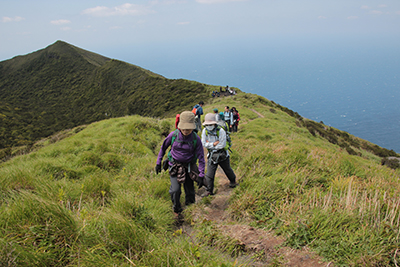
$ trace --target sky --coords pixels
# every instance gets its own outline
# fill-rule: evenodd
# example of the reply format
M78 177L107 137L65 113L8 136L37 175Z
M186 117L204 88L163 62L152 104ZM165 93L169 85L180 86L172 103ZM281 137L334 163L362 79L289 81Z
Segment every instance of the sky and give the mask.
M0 61L40 50L60 40L101 55L136 65L171 79L181 78L214 85L230 85L246 92L259 94L293 110L308 118L321 120L330 125L399 152L400 148L397 141L400 131L399 109L400 37L400 0L112 0L0 0Z
M18 55L24 55L46 47L59 39L79 47L109 57L135 64L135 58L140 58L142 63L146 61L144 54L150 57L152 53L168 53L173 51L174 56L178 56L180 51L185 51L185 56L217 49L233 49L240 44L241 49L251 49L255 43L272 43L281 44L297 42L301 45L322 42L329 44L330 40L342 41L348 45L356 45L363 42L376 42L399 43L400 29L400 0L394 0L301 0L139 0L115 0L111 1L91 0L16 0L10 1L0 0L0 61L6 60Z

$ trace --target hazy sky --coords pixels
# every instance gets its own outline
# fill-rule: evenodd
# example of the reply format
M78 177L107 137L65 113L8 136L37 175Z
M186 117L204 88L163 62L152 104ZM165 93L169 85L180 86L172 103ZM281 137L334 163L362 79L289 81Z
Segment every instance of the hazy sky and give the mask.
M312 42L329 39L360 40L367 42L379 39L388 40L399 40L400 32L400 0L390 0L275 0L138 0L134 1L124 0L103 1L99 0L16 0L10 1L0 0L0 61L5 60L17 55L23 55L44 48L58 40L62 40L82 48L113 58L124 60L123 54L128 50L139 53L145 48L162 49L162 47L189 47L194 44L207 50L215 45L233 46L237 42L245 43L264 42L293 42L308 40Z

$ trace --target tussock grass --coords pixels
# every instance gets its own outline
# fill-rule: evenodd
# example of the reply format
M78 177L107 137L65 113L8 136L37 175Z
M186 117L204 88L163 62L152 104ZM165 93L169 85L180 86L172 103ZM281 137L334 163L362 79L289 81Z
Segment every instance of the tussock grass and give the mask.
M363 151L356 156L350 155L346 149L326 141L321 137L307 133L307 130L290 118L281 119L281 111L276 109L273 113L264 108L264 118L257 118L241 126L239 132L233 138L235 152L232 155L232 161L236 168L237 175L241 178L241 184L235 191L230 208L236 218L249 218L254 226L274 229L276 233L287 237L286 244L295 248L309 246L329 261L333 261L340 266L394 266L400 259L398 252L399 244L400 201L399 172L380 166L380 159L369 152ZM265 103L254 103L252 109L256 109Z
M170 184L167 172L155 176L153 169L158 151L164 137L173 129L175 118L159 119L131 116L97 122L73 132L55 142L41 142L41 148L29 154L14 157L0 166L0 262L12 266L238 266L232 258L246 253L238 240L224 236L212 222L205 221L198 223L191 220L191 207L185 210L185 219L199 232L195 238L184 230L175 228L168 189ZM231 163L241 183L231 195L229 213L239 222L250 221L252 226L274 230L276 234L286 237L286 245L296 248L307 246L338 266L395 266L399 261L400 195L399 172L380 165L381 159L370 151L352 146L357 153L349 153L347 148L327 141L322 135L310 133L299 115L259 96L239 92L236 96L213 99L211 104L204 106L206 114L214 108L222 109L227 105L236 107L240 111L241 121L238 132L231 135L233 142ZM351 137L341 132L341 138L351 141ZM208 206L209 202L203 201L197 206Z
M156 155L164 137L172 128L172 120L161 120L131 116L110 120L102 121L89 125L85 129L55 143L49 143L33 153L15 157L1 164L0 173L1 184L0 219L0 261L8 266L200 266L219 266L232 260L224 258L219 252L211 251L193 242L188 235L176 235L174 228L174 219L168 192L169 184L168 174L155 175L153 171Z

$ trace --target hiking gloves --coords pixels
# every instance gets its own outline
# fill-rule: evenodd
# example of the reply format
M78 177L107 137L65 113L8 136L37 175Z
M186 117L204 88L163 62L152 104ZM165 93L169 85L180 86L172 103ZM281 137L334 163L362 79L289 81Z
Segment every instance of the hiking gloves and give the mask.
M200 175L197 179L197 183L199 190L203 185L204 187L204 177L200 177Z
M161 165L159 164L157 164L155 168L156 174L161 173Z

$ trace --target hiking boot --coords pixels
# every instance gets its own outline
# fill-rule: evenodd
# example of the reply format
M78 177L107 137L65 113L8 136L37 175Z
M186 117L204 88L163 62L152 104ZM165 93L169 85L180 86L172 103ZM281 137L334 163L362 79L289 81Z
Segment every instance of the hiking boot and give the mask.
M238 184L236 183L230 183L229 186L230 188L234 188L238 186Z
M184 217L182 213L180 213L174 212L174 224L178 227L182 225L184 221Z
M208 191L204 192L201 196L202 197L206 197L211 195L215 195L214 194Z

